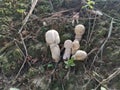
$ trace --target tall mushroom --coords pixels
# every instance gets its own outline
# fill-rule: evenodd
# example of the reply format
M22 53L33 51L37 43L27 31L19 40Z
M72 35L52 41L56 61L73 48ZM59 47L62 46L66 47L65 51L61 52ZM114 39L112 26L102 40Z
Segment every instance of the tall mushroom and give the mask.
M76 35L75 36L75 40L76 40L80 41L82 37L82 36L85 32L85 28L84 25L80 24L79 24L75 26L75 30L74 31Z
M78 40L74 40L73 42L72 49L72 55L76 53L76 52L80 47L79 41Z
M82 50L79 50L71 57L75 59L73 60L79 60L83 61L87 56L87 53L86 52Z
M72 41L70 40L66 40L64 43L65 53L64 51L63 59L65 60L70 58L72 46Z
M51 52L52 54L52 58L56 61L54 62L58 62L60 59L60 49L58 45L60 42L60 38L58 32L55 30L50 30L46 32L45 37L47 43L50 47Z

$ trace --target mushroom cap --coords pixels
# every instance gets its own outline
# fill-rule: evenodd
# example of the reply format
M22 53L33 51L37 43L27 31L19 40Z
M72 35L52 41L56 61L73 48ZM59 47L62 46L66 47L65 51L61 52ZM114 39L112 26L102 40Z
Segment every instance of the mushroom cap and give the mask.
M46 41L49 45L54 43L55 44L59 44L60 43L60 39L59 34L56 30L50 30L46 32L45 37Z
M75 33L75 34L82 35L84 34L85 30L85 26L81 24L79 24L75 26L75 31L74 29Z
M76 60L83 60L87 57L87 53L86 52L82 50L78 50L75 54L74 56L73 54L73 58Z
M71 40L66 40L64 43L64 47L67 48L72 48L72 44L73 45Z
M74 40L72 44L73 44L72 47L73 50L76 50L80 48L80 45L78 40Z

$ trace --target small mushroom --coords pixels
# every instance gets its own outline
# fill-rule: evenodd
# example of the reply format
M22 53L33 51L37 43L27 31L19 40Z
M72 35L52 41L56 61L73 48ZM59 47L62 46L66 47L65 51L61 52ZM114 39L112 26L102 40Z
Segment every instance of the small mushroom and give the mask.
M82 50L79 50L71 57L75 59L73 60L79 60L83 61L87 56L87 53L86 52Z
M65 60L70 58L72 46L72 41L70 40L66 40L64 43L65 53L64 51L63 59Z
M78 40L74 40L73 42L72 49L72 55L76 53L76 52L80 47L79 41Z
M75 40L76 40L80 41L82 37L82 36L85 32L85 28L84 25L80 24L75 26L75 30L74 31L76 35L75 36Z
M58 62L60 59L60 49L58 45L60 42L60 38L58 32L55 30L50 30L48 31L47 31L45 35L45 39L47 43L50 47L51 52L52 54L52 58L56 61L54 62Z
M43 22L43 26L47 26L47 24L44 20Z

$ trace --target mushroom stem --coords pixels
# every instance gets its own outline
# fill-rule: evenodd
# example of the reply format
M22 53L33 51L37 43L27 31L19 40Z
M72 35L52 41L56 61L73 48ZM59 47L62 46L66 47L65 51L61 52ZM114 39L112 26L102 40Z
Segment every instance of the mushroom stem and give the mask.
M71 40L66 40L64 43L65 51L63 57L64 60L69 59L71 54L72 45L73 45Z
M51 49L52 58L56 61L54 62L58 62L60 59L60 49L58 45L57 44L53 45L54 44L50 45L50 51Z
M67 48L69 49L65 49L65 54L64 52L63 59L65 60L70 58L71 53L71 49Z
M81 41L82 37L82 35L80 34L76 34L75 36L75 40Z

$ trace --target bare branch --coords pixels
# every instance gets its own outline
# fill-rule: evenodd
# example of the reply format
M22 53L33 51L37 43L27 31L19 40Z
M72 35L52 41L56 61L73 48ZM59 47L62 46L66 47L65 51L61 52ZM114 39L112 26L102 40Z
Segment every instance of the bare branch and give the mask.
M28 20L34 9L38 1L39 0L34 0L32 3L31 9L30 10L28 14L23 21L23 24L20 29L18 33L22 33L21 32L23 28L26 24Z

